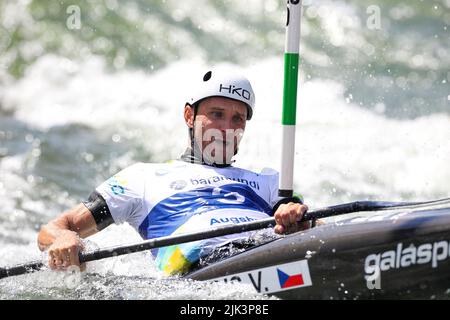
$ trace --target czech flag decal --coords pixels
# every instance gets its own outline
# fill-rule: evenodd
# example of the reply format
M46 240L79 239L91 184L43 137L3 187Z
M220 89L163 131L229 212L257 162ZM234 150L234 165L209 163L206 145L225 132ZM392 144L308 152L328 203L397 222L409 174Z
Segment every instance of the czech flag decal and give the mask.
M303 275L301 273L297 274L290 275L277 268L278 278L280 286L280 287L284 289L296 286L304 285Z
M237 281L242 284L247 284L251 286L259 293L273 293L287 290L291 290L311 286L313 285L308 265L308 260L304 259L290 262L284 264L274 265L258 269L250 270L245 272L227 275L228 276L212 279L215 281L223 281L226 283Z

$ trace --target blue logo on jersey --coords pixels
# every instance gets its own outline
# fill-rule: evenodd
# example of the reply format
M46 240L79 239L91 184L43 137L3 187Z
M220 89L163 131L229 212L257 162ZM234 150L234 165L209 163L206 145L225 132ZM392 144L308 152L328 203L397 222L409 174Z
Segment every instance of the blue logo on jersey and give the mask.
M116 195L120 195L125 193L125 191L123 187L119 185L111 185L111 191Z
M116 195L121 195L125 194L125 188L122 186L126 186L127 182L127 181L123 179L118 175L114 175L116 176L111 177L107 182L110 187L111 187L111 191Z
M259 183L256 181L244 179L242 178L228 177L221 175L217 175L219 176L213 176L208 178L196 179L190 179L191 184L194 185L210 185L216 183L220 181L233 181L245 184L245 185L249 186L254 189L259 190L260 188Z

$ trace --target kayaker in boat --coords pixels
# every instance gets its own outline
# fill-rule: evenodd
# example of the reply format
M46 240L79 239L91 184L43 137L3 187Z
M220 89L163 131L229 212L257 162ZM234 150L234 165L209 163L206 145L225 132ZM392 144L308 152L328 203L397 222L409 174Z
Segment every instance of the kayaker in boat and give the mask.
M284 234L310 228L310 222L297 223L308 209L298 197L279 200L278 191L278 172L266 169L258 173L235 167L232 158L236 153L248 120L252 118L255 106L255 96L251 85L247 78L234 71L218 69L204 73L195 80L197 91L191 94L184 107L184 118L189 131L189 145L180 159L162 163L138 163L126 168L97 187L86 201L65 212L41 228L38 238L38 245L41 250L48 250L49 266L53 269L65 269L72 265L79 265L78 254L83 247L82 239L99 232L111 224L128 222L144 239L148 239L195 231L232 223L239 223L266 218L274 215L277 224L274 228L275 233ZM184 273L192 269L202 257L206 257L219 248L248 239L248 233L220 237L162 248L153 251L158 267L169 274Z

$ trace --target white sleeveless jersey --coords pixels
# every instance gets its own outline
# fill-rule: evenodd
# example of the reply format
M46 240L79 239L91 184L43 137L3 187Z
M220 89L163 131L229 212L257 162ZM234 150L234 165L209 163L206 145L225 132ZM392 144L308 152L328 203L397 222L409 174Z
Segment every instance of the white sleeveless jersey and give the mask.
M96 189L104 197L115 223L127 222L139 232L143 239L148 239L182 233L187 233L227 224L237 224L265 218L272 215L272 208L278 200L278 173L274 170L266 170L259 174L247 170L234 167L220 168L180 161L170 161L162 164L138 163L123 170L106 181ZM170 274L184 272L203 255L208 254L213 248L249 235L241 233L152 250L159 268Z

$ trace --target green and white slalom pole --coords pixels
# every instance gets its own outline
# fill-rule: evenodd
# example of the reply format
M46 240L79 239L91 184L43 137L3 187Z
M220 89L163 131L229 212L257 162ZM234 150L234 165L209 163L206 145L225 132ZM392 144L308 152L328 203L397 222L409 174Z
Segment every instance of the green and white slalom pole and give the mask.
M294 167L295 145L296 115L298 75L301 14L302 0L288 0L287 5L286 38L284 60L285 58L284 73L283 108L282 117L282 154L280 176L279 197L293 197L293 181Z

